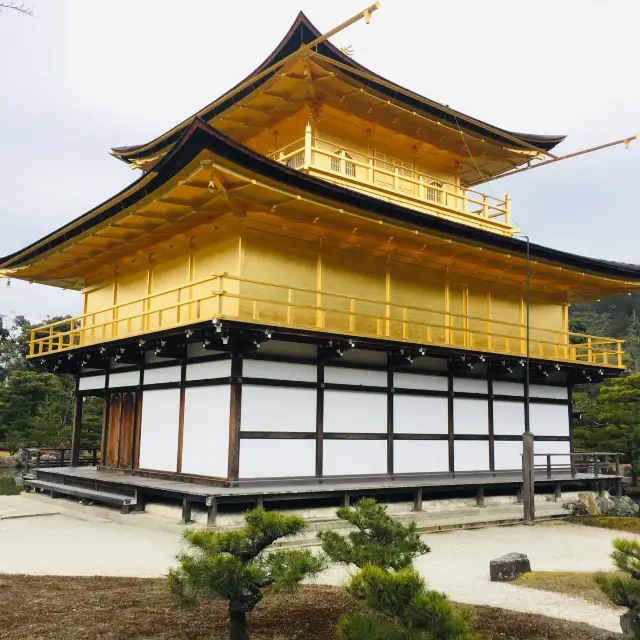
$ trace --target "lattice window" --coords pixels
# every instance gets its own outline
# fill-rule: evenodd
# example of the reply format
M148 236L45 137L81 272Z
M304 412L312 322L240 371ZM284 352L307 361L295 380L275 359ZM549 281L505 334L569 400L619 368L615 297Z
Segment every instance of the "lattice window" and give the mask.
M427 200L434 202L442 203L442 192L441 190L443 186L442 182L436 181L431 181L425 190L425 196Z
M393 187L395 183L395 176L413 178L413 166L411 162L402 161L376 150L373 151L374 161L374 168L381 169L388 173L375 172L374 181L387 187ZM413 187L412 183L405 180L399 180L397 186L400 189L404 191L412 191Z
M301 152L289 158L286 162L286 166L287 166L293 169L297 169L304 165L304 152Z
M356 168L354 162L349 162L353 157L343 150L334 151L334 154L331 158L331 170L337 172L344 172L346 176L355 177L356 175Z

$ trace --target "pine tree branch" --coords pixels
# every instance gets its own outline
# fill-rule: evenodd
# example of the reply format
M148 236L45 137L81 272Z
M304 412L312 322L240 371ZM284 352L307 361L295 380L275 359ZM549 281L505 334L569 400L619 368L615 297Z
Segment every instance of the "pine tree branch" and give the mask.
M0 12L6 9L13 10L26 15L33 17L35 17L34 8L29 6L26 6L23 2L19 2L15 0L9 1L0 1Z

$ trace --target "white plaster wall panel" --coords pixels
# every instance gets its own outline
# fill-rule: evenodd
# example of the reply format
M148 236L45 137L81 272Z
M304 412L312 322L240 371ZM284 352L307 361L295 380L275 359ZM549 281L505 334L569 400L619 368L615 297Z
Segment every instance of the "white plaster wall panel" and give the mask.
M192 358L202 356L208 356L225 353L224 351L209 350L205 349L203 343L189 343L187 346L187 354L189 358Z
M316 443L315 439L311 440L255 439L242 439L240 443L239 476L244 479L254 478L289 477L311 476L315 475L315 455Z
M534 454L545 454L549 453L558 454L570 454L570 441L538 441L534 439ZM570 455L565 455L557 456L555 455L551 457L551 464L569 466L570 464ZM535 465L546 465L547 459L541 456L535 456Z
M558 405L538 404L532 403L530 406L530 418L531 430L534 436L569 436L569 422L568 407L565 405Z
M273 340L270 340L261 344L260 353L264 355L267 354L296 357L301 358L315 358L317 354L317 346L310 344Z
M530 386L530 397L568 400L568 387L553 386L532 384Z
M167 389L165 390L151 390L143 392L140 440L140 453L139 462L140 468L175 472L177 468L178 435L180 400L180 389Z
M482 380L467 378L454 378L453 383L453 388L454 392L477 393L487 394L488 392L487 380Z
M316 426L317 390L313 389L282 387L261 386L245 384L242 390L241 431L284 431L315 432Z
M323 443L323 475L354 475L383 474L387 472L387 444L385 440L362 440L358 441L350 440L329 440L325 439Z
M138 385L140 381L140 370L133 371L118 373L110 373L109 378L109 388L128 387Z
M387 371L366 370L353 368L330 367L326 366L324 372L324 379L325 383L387 387Z
M398 440L394 442L394 473L419 473L448 472L449 468L448 457L448 441L410 441Z
M426 357L417 357L411 367L417 369L422 369L434 371L441 371L446 372L448 369L448 363L447 359L442 358Z
M454 398L454 434L461 434L488 435L488 401L480 399L460 398Z
M386 365L387 361L387 357L385 352L377 351L370 351L362 349L347 349L344 353L341 359L342 362L349 362L376 365Z
M448 379L444 376L435 376L412 374L406 373L394 372L393 383L394 388L400 388L424 390L448 391Z
M350 391L325 390L324 397L324 432L383 433L387 431L387 394Z
M79 381L79 391L98 389L104 389L105 385L106 377L105 375L96 375L98 376L81 377Z
M182 456L182 473L226 478L228 474L230 393L230 385L217 385L209 387L195 387L185 389L185 399Z
M144 384L156 384L174 382L180 382L181 376L181 366L172 366L170 367L163 367L144 370Z
M518 441L498 441L494 442L494 465L496 471L511 470L522 470L522 440Z
M419 396L394 394L394 433L430 434L446 434L448 430L448 399L444 397Z
M524 406L523 402L517 402L499 401L495 400L493 406L494 430L494 435L510 435L521 436L524 431Z
M281 380L291 380L300 381L317 382L317 367L313 365L279 362L261 360L245 359L243 363L243 378L263 378Z
M231 376L231 359L220 360L188 364L186 370L186 380L213 379L227 377Z
M489 445L488 441L454 441L454 468L456 472L467 471L489 470Z
M524 396L524 388L522 383L518 383L501 381L493 381L493 393L496 395L503 395Z
M113 357L110 360L110 368L113 369L124 368L130 366L132 366L128 363L124 363L120 361L116 361Z

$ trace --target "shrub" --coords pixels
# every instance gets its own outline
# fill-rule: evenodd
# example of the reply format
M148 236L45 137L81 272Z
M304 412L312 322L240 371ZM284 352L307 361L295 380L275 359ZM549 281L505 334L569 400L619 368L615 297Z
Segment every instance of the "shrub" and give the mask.
M423 578L412 568L404 568L396 572L391 572L370 564L353 577L347 588L352 594L363 597L368 611L344 616L338 626L337 635L340 640L362 640L373 638L384 640L466 640L476 637L471 633L468 615L457 611L445 594L427 589Z
M317 574L325 568L326 562L322 556L316 556L310 551L301 549L264 551L277 540L295 535L305 530L307 526L303 519L261 509L255 509L245 514L245 525L242 529L220 533L209 530L188 530L183 534L191 550L178 555L180 567L169 571L169 587L174 596L183 604L187 605L201 598L223 597L229 601L229 637L233 640L248 639L247 616L263 598L262 590L270 585L277 589L294 589L302 579Z
M370 564L396 571L411 565L415 557L429 552L429 547L421 541L414 522L404 524L390 517L386 511L386 506L378 504L373 498L365 498L358 501L353 508L344 507L337 510L337 516L357 529L343 536L333 531L321 531L318 535L322 542L322 549L332 561L348 565L352 564L360 568Z

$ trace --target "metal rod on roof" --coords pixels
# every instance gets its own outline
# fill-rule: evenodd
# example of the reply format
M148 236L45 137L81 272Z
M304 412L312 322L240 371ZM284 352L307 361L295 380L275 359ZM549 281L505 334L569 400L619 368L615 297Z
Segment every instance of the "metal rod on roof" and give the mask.
M607 148L622 144L628 149L631 142L638 138L638 134L633 134L635 135L626 138L593 147L561 156L548 160L543 161L533 165L511 170L484 181L484 182L488 182L529 170L570 158L582 155Z
M312 41L306 44L301 45L297 50L270 66L258 73L251 76L215 101L198 112L194 115L199 117L205 112L244 89L254 84L255 82L291 61L302 56L305 52L309 51L324 41L358 21L364 18L367 24L370 22L371 14L380 7L380 3L376 2L336 27L316 38ZM160 140L164 139L174 132L189 124L193 120L194 116L190 117L166 133L140 148L135 150L135 153L139 153ZM120 155L125 158L129 156L125 152Z

